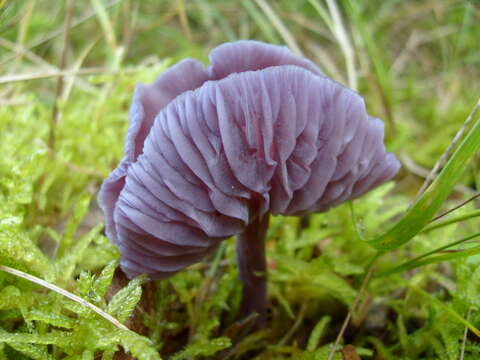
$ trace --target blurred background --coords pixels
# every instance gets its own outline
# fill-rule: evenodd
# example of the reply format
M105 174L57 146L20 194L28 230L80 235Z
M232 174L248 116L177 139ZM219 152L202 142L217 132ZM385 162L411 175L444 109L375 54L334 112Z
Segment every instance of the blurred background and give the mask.
M327 1L313 0L284 1L244 0L236 2L208 0L148 1L80 1L4 0L1 8L0 71L3 76L0 97L1 104L14 104L25 101L26 93L34 93L45 105L52 105L59 97L66 102L75 90L90 95L98 94L102 85L101 76L118 79L107 84L113 89L126 75L140 81L151 81L160 67L186 57L194 57L206 62L209 49L223 42L239 39L256 39L289 46L294 52L309 57L328 75L339 82L355 89L365 96L370 113L386 121L387 138L392 149L400 146L402 160L413 173L421 176L425 167L432 166L463 121L474 103L480 86L477 80L479 71L478 28L479 4L475 1ZM77 75L64 78L60 95L57 87L61 68ZM65 26L68 19L70 27L65 41ZM96 84L91 84L91 76L96 75Z

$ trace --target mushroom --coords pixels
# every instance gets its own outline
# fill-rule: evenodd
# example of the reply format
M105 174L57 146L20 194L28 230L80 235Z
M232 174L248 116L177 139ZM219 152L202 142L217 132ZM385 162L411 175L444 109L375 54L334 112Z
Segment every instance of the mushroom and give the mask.
M99 203L105 215L106 234L121 250L121 268L130 278L145 272L152 279L165 278L200 260L213 251L222 240L237 234L237 255L240 277L243 284L243 309L245 314L258 313L256 327L264 326L267 304L266 285L265 238L270 214L295 215L320 212L357 197L392 178L399 169L399 163L393 154L385 152L383 141L383 123L367 114L362 96L328 78L311 61L293 54L285 47L245 40L220 45L210 52L211 65L207 68L194 59L185 59L165 71L150 85L139 84L135 90L129 116L130 120L123 159L102 185L99 194Z

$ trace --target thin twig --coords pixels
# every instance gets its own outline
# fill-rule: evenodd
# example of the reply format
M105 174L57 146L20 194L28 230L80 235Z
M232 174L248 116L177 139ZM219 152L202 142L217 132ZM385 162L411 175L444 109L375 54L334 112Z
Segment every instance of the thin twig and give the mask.
M51 290L90 309L114 325L118 328L123 330L130 331L126 326L121 323L116 319L109 314L105 312L101 309L80 297L44 280L24 272L4 265L0 265L0 270L9 273L13 275L27 280L37 284L41 286Z
M55 98L52 113L52 120L50 128L48 143L50 149L54 149L55 145L55 130L60 118L59 103L59 99L62 93L64 84L64 77L60 76L57 80L57 84L55 94ZM66 16L64 26L64 35L63 48L61 56L60 64L59 68L61 70L65 69L66 65L67 54L69 37L73 15L74 0L67 0L66 7Z
M354 311L357 307L360 300L360 298L373 274L374 264L376 259L370 264L369 269L365 277L362 282L361 286L347 315L338 334L334 344L332 348L328 357L328 360L333 360L336 350L350 321L351 318Z

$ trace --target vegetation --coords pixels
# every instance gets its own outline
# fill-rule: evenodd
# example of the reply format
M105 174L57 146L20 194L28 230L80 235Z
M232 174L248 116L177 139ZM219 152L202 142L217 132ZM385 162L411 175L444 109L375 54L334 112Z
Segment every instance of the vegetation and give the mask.
M0 0L0 283L0 359L113 359L122 351L138 359L238 359L245 355L258 359L421 359L478 359L480 355L480 238L479 205L475 197L480 187L480 117L477 113L480 90L480 54L478 50L480 2L472 0L414 1L292 0L190 0L93 0L89 1ZM225 242L214 256L169 279L148 284L140 277L123 286L113 284L119 253L103 234L103 219L95 200L99 185L122 156L128 109L135 83L150 82L169 65L185 57L205 58L211 48L219 43L242 38L257 39L288 46L312 59L332 78L356 89L365 96L369 113L385 120L387 146L401 158L403 169L394 181L351 203L308 218L272 217L267 244L269 275L269 328L243 337L248 322L239 321L240 288L234 254L234 239ZM436 173L428 174L439 160ZM423 183L432 184L424 191Z

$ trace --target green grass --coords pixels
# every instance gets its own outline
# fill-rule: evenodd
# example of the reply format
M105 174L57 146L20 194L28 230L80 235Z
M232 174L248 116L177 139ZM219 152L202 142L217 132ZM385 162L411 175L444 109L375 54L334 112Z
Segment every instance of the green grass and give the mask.
M480 144L480 116L475 112L480 94L480 53L478 49L480 4L473 0L416 1L290 0L265 1L177 0L62 1L34 0L0 0L0 241L0 359L113 359L116 351L124 351L139 359L238 359L247 353L259 359L341 359L348 343L362 359L478 359L480 355L480 263L478 198L437 220L431 220L477 194L480 183L478 148ZM220 43L247 37L290 46L313 60L332 78L356 89L365 97L369 113L385 120L387 147L398 155L404 167L394 181L347 205L304 219L292 217L272 217L267 244L269 275L269 328L242 338L243 323L239 322L241 286L237 278L233 239L226 241L217 254L169 279L149 284L139 277L127 284L112 282L120 253L103 234L103 219L95 200L99 185L122 156L128 108L136 82L150 82L169 65L187 56L207 61L208 50ZM415 196L430 171L448 149L448 161L441 161L430 188ZM89 306L67 298L61 289L88 302ZM21 278L12 268L46 281ZM63 66L71 76L64 76L59 87L59 71ZM71 30L64 32L71 3Z

